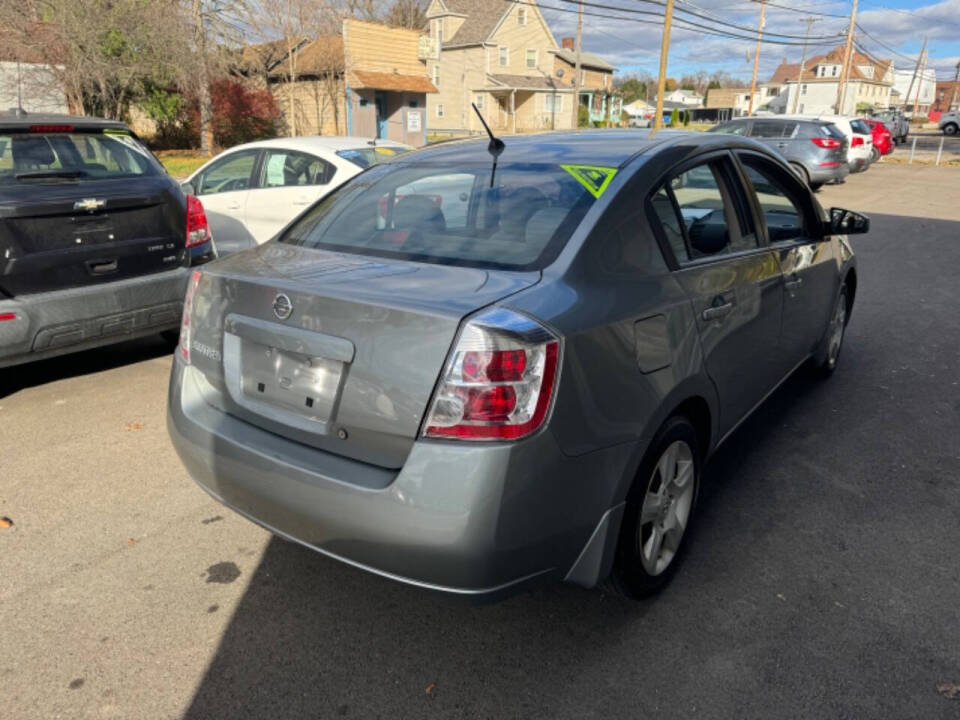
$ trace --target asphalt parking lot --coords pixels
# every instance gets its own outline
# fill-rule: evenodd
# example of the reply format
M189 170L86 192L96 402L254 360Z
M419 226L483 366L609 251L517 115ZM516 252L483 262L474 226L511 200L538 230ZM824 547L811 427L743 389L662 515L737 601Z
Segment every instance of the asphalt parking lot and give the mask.
M164 416L170 352L158 338L0 371L0 513L14 523L0 532L0 718L580 718L663 717L750 718L960 718L960 696L947 698L960 681L960 321L956 306L960 257L960 169L883 164L820 193L821 202L870 212L874 231L853 241L859 257L859 291L839 369L827 383L795 375L737 432L709 466L693 546L675 582L656 600L635 604L601 592L554 585L490 606L471 606L373 577L274 538L214 503L187 478L167 439Z

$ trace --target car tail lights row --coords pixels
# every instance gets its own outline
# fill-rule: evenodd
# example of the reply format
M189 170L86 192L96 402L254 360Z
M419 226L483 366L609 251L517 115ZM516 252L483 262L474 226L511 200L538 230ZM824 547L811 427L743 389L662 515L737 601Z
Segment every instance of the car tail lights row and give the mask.
M186 364L190 364L191 324L191 318L195 293L202 275L202 271L194 271L188 283L184 301L183 311L179 339L178 352L181 358Z
M821 137L814 137L810 140L816 145L825 149L838 149L842 147L843 142L835 138Z
M423 435L429 438L454 438L464 440L516 440L530 435L541 426L547 415L556 384L560 342L552 333L528 317L503 309L491 309L471 318L464 327L448 359L425 421Z
M208 221L201 201L196 197L192 195L186 195L186 247L192 247L203 244L211 240L211 235Z

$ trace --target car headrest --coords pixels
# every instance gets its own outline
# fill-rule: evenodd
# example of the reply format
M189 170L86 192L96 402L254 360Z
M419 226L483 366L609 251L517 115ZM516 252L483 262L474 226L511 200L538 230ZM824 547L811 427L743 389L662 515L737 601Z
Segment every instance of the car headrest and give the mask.
M555 207L548 207L533 213L526 224L524 239L526 243L535 243L541 246L545 246L553 236L569 212L569 208Z
M56 157L47 140L43 137L17 136L12 137L12 154L15 167L31 167L39 165L50 166L56 161Z
M423 195L408 195L398 199L393 212L393 225L395 229L419 230L431 232L441 232L446 229L445 218L440 206L430 197Z

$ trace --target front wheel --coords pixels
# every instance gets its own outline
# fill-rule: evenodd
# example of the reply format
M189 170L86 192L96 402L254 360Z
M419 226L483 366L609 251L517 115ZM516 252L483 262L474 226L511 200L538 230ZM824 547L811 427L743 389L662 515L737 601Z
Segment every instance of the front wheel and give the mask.
M677 571L685 546L683 542L692 519L698 492L701 453L695 428L684 416L674 416L665 423L652 443L641 465L627 499L610 583L617 592L635 599L651 596L662 589Z
M956 135L960 130L960 126L954 123L948 123L943 129L944 134L950 136Z
M813 369L818 376L825 378L831 376L836 369L845 333L848 317L847 288L845 284L841 289L835 309L827 328L820 352L815 357Z

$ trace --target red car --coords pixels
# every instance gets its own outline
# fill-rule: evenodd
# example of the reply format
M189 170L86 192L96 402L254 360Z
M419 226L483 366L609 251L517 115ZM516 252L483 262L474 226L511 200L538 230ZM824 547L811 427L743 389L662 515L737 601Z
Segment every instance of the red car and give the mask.
M881 121L870 119L863 120L871 127L873 146L873 157L872 161L875 162L882 156L892 153L894 149L894 145L891 133Z

